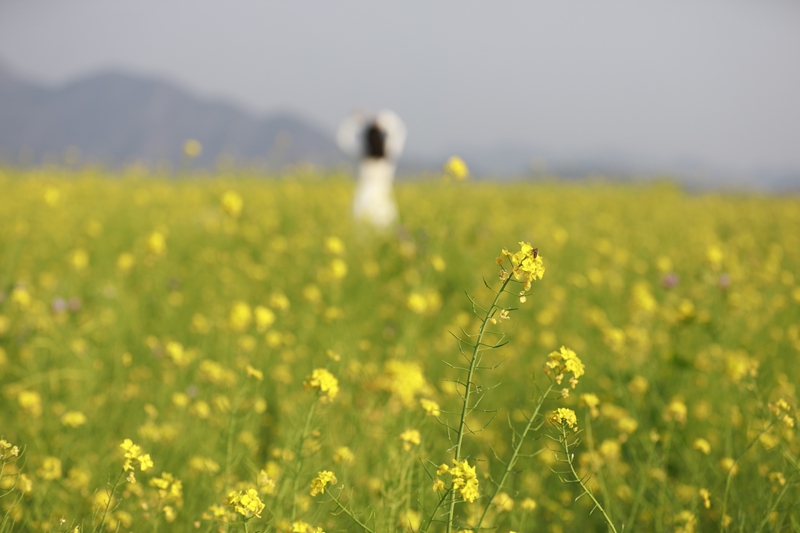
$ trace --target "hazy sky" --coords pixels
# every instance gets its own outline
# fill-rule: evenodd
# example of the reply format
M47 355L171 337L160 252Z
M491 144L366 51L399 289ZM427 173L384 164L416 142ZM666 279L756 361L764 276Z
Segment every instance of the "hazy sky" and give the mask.
M30 79L57 85L107 67L171 79L199 94L232 100L261 113L287 109L299 112L332 131L347 112L355 107L395 109L409 126L409 152L432 155L450 147L514 142L565 156L609 152L667 162L693 157L720 168L743 172L758 168L800 169L800 1L599 1L583 2L369 1L107 0L0 0L0 59Z

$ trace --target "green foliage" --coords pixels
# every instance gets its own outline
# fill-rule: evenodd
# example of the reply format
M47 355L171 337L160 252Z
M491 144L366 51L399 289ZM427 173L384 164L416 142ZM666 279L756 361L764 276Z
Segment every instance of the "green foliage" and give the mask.
M800 366L800 198L688 194L667 184L539 183L404 182L396 188L403 227L385 236L354 225L349 216L352 185L346 178L299 171L274 179L229 175L171 180L132 170L123 176L50 170L0 173L0 437L23 452L4 461L0 485L0 531L184 530L277 531L445 531L481 526L499 531L799 531L800 444L794 427ZM519 302L519 279L506 286L494 258L520 241L533 243L547 270ZM562 345L575 351L586 371L573 389L563 372L578 368ZM464 490L473 469L479 496ZM136 483L122 470L128 453ZM576 428L570 427L568 409L577 414Z

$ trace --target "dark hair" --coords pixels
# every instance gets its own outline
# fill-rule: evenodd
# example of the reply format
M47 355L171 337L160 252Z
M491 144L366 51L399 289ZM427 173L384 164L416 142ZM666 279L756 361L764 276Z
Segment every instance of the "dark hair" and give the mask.
M364 149L364 157L381 159L386 157L385 139L386 135L384 131L380 128L376 122L371 122L366 128L363 133Z

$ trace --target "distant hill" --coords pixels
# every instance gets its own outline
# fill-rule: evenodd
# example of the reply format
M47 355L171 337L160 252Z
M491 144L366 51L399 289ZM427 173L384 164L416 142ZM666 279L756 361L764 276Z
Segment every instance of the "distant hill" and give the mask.
M114 167L136 162L154 165L167 161L174 169L189 165L182 148L187 139L198 139L203 147L201 155L191 162L191 167L215 168L222 154L236 166L254 166L274 170L304 161L327 168L347 161L334 142L333 132L325 131L304 118L287 113L261 117L231 103L198 97L166 81L111 71L88 76L57 88L46 87L23 80L0 63L0 161L29 164L52 160L64 162L67 151L80 152L80 162L99 163ZM454 146L446 152L423 155L406 153L398 163L401 177L438 170L450 154L463 156L475 177L498 178L548 176L579 178L598 174L623 179L645 179L649 176L672 177L692 188L728 188L800 191L800 170L767 168L739 175L709 167L701 161L687 160L654 162L633 154L588 153L580 154L555 154L542 149L513 142L496 142L469 146Z
M93 161L115 166L142 160L151 164L166 161L177 166L186 160L183 151L184 142L191 138L201 141L203 152L192 165L212 167L220 154L229 154L241 165L256 161L274 168L303 161L328 166L345 160L333 141L332 135L291 114L257 117L231 104L198 98L167 82L112 72L99 73L56 88L46 88L22 80L0 65L0 156L17 162L20 153L33 151L32 164L49 155L61 158L70 147L78 147L84 161Z

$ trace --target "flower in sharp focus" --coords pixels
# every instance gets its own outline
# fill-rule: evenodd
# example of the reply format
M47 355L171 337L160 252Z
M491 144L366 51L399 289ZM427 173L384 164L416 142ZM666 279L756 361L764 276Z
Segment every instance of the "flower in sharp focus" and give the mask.
M546 364L545 373L548 374L552 371L555 372L554 379L556 383L560 384L566 374L573 374L569 381L573 389L577 385L579 377L585 373L585 367L574 351L566 347L562 346L559 351L554 351L549 354L549 360Z
M550 420L553 424L564 425L574 429L576 431L578 430L577 423L577 418L575 412L568 408L559 408L551 414Z
M335 475L330 471L319 471L317 477L312 480L311 485L310 495L315 496L321 493L324 494L326 486L329 484L333 485L338 481Z
M530 243L520 242L520 251L512 253L505 249L501 250L501 256L497 258L497 263L502 266L507 258L511 261L511 270L510 274L503 268L500 274L501 279L505 280L512 274L514 279L522 283L524 289L520 294L520 301L524 303L526 300L524 292L530 290L532 282L543 277L545 270L542 257L539 253L537 248L533 248Z
M454 466L448 469L448 473L452 476L453 489L458 491L462 498L468 502L472 502L479 497L479 485L476 473L476 467L468 464L467 460L461 461L453 460Z

